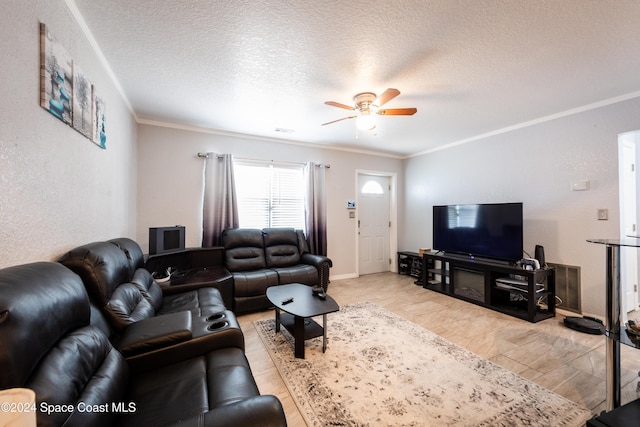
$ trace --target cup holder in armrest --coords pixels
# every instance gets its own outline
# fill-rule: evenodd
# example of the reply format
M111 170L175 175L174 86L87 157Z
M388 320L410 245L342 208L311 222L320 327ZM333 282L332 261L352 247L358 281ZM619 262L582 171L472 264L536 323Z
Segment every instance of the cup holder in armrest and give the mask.
M229 325L229 322L227 321L217 321L209 325L207 329L211 331L218 330L225 327Z
M207 317L206 320L207 322L216 321L222 319L226 317L225 313L219 312L220 313L215 313Z

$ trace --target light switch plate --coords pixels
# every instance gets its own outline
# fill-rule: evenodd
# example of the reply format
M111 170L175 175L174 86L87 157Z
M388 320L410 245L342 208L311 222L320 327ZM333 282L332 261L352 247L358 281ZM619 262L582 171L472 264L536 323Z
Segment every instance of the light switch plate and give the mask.
M608 209L598 209L598 220L608 220Z
M574 191L582 191L589 190L590 188L590 181L588 180L581 180L583 181L579 181L573 182L571 184L571 190Z

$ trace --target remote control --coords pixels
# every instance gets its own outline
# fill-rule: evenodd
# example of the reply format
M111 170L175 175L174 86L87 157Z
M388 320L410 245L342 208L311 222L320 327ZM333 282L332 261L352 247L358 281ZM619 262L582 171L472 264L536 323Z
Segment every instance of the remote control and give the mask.
M290 303L294 301L293 297L289 298L288 298L282 301L282 305L285 305Z

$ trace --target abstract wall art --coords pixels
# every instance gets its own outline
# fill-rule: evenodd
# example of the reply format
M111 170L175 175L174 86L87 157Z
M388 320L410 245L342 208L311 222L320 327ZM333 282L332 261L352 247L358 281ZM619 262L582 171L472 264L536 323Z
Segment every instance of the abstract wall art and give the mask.
M102 148L106 150L105 114L105 103L103 98L94 92L94 102L93 133L92 141Z
M41 52L41 89L40 102L42 107L56 117L69 125L72 119L72 107L71 103L73 79L73 69L71 56L57 41L46 28L45 24L40 23Z
M92 139L93 127L92 113L93 105L93 86L83 71L74 62L73 71L73 91L72 118L73 128L88 138Z
M105 111L105 103L103 98L95 94L96 89L89 78L66 50L55 38L44 23L40 23L40 106L100 147L106 150Z

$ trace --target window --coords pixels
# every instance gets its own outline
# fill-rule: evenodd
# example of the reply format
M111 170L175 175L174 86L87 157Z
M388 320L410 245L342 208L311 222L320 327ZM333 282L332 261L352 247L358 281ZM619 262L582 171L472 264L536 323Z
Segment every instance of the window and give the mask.
M365 183L362 188L361 191L362 194L384 194L384 191L381 185L376 181L370 180Z
M302 166L289 166L251 162L241 162L235 161L234 168L238 206L239 226L245 228L290 227L298 229L304 229L305 220L304 215L304 179Z

